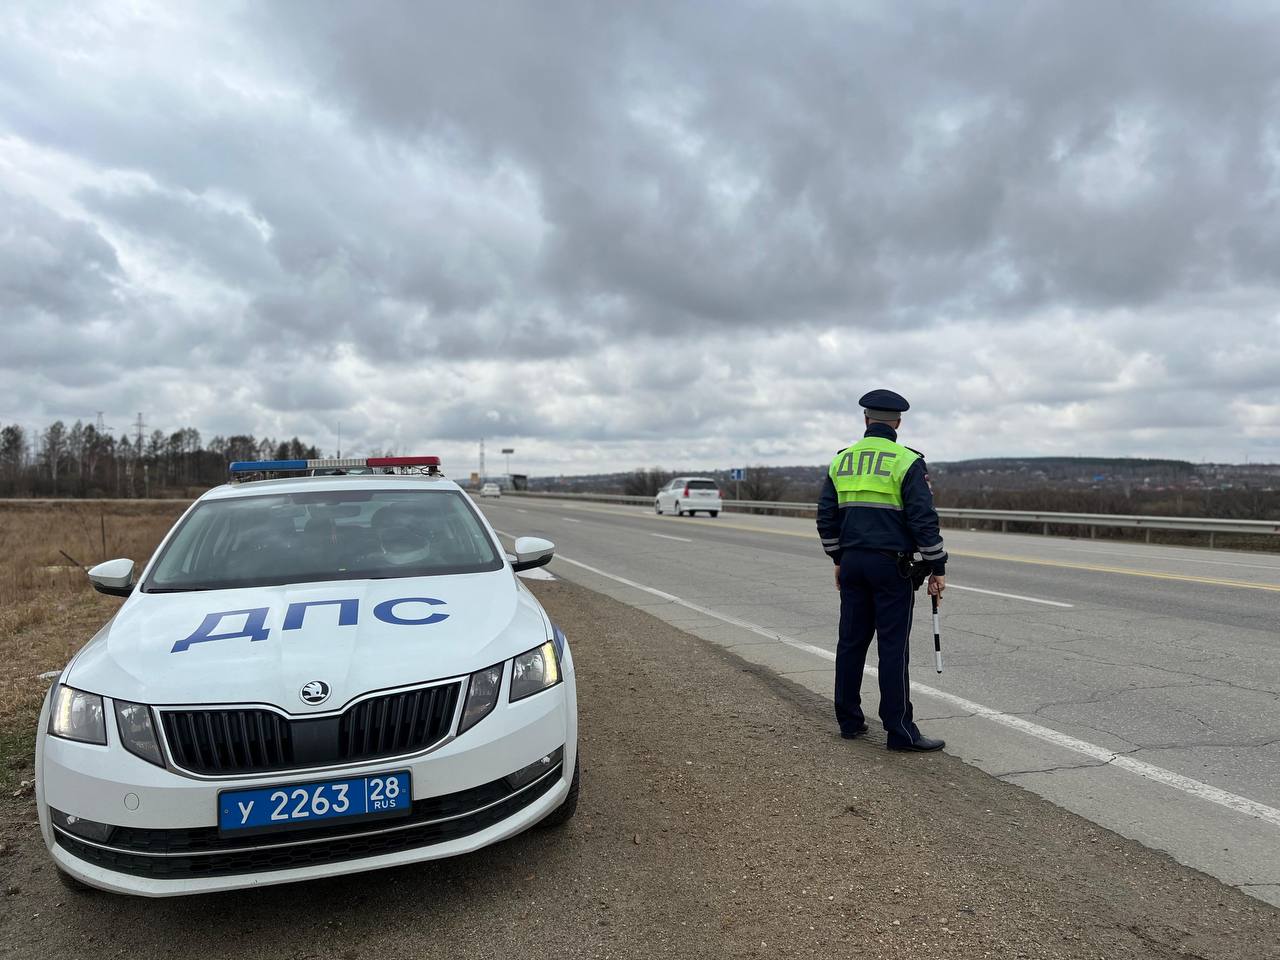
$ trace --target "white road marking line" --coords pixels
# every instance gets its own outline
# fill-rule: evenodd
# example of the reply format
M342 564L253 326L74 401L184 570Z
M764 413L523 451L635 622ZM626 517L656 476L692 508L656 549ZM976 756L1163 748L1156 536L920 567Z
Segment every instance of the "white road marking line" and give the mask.
M1280 827L1280 810L1154 765L1115 752L1021 718L914 681L910 684L912 691L947 703L965 712L1006 726L1059 747L1075 752L1223 807ZM558 559L598 575L754 633L813 654L833 663L836 655L831 651L792 639L741 619L720 613L665 592L607 572L559 554ZM874 675L879 671L868 666L865 672Z
M983 594L1064 608L1074 608L1073 604L1057 601L1042 599L1015 594L948 583L946 588Z
M517 576L525 579L534 580L553 581L557 579L556 577L544 568L534 568L518 572Z
M676 541L687 543L693 543L692 539L686 538L655 533L651 533L650 536Z
M665 592L607 572L557 553L556 559L566 562L607 578L685 607L703 614L784 644L819 656L834 661L834 653L823 648L789 638L749 622L720 613Z
M518 513L526 514L530 511L524 509L518 508L516 508Z
M566 522L578 523L583 522L579 519L564 517L560 517L558 518Z

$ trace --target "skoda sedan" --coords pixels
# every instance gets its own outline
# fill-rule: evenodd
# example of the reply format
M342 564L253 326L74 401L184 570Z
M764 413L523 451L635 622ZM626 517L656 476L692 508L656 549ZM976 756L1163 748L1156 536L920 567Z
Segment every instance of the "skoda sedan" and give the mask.
M373 458L366 461L278 461L231 465L242 481L210 490L187 510L137 576L131 559L112 560L89 571L96 589L125 598L115 616L73 657L48 692L40 717L36 749L36 792L41 830L54 863L67 882L129 894L169 896L349 874L475 851L536 825L562 823L574 814L578 793L575 667L566 640L515 573L551 561L554 545L535 538L517 538L510 556L462 488L439 474L435 458ZM315 475L355 466L391 469L397 473Z

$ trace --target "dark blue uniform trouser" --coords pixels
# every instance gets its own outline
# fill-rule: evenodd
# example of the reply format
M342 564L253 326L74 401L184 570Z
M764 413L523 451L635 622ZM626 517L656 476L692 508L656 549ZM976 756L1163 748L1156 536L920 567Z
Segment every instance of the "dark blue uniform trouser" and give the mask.
M909 640L913 615L914 595L910 580L901 576L894 556L871 551L847 549L841 554L840 583L841 607L835 673L835 704L837 719L842 731L853 732L866 721L859 698L867 652L874 632L878 638L880 706L879 713L891 745L913 741L921 735L914 723L909 694Z

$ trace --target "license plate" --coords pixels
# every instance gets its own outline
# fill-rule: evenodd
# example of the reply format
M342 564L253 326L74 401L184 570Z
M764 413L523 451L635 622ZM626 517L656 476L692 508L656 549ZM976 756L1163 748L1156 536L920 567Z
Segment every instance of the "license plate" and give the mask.
M225 791L218 794L218 829L224 833L254 833L280 829L298 829L313 825L326 825L336 820L383 818L408 815L412 808L412 795L408 770L351 778L248 790Z

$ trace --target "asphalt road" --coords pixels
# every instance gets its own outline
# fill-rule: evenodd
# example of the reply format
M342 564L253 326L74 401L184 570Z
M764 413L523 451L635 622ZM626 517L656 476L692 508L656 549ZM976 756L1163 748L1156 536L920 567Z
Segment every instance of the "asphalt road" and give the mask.
M950 530L944 531L952 559L942 612L946 671L935 675L927 599L920 593L911 649L917 718L926 733L947 738L949 753L1275 905L1280 898L1280 556ZM506 533L545 535L559 545L551 571L630 603L829 698L839 601L810 520L727 514L716 519L660 517L636 507L511 497L482 504L495 526ZM874 680L864 684L864 704L873 718L877 703Z

